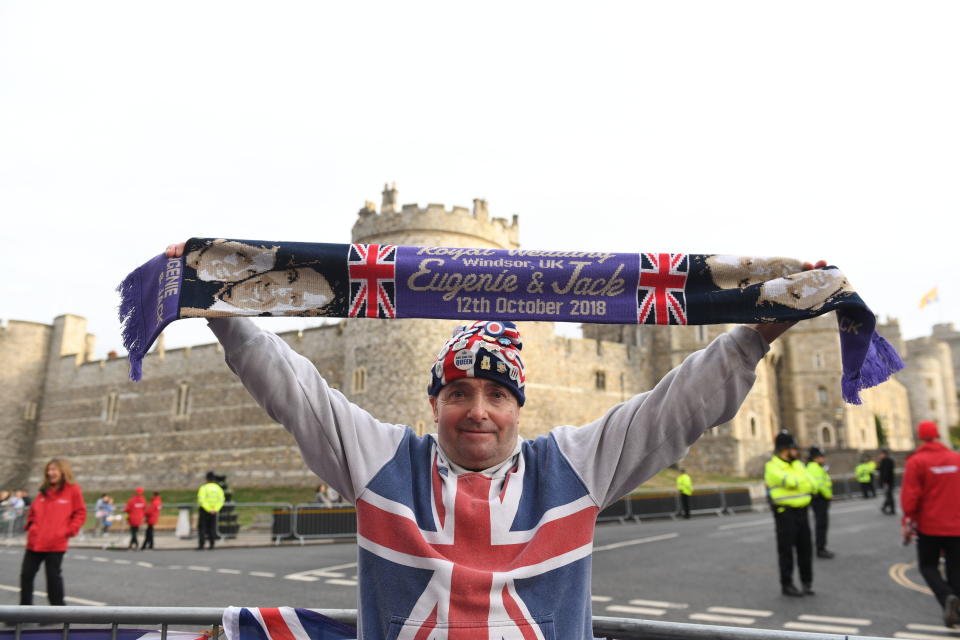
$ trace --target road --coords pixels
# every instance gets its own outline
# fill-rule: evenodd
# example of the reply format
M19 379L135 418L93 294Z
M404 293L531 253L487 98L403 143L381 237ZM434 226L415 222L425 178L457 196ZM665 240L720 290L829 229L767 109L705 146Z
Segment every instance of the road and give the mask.
M829 545L838 555L832 560L815 560L815 596L793 599L780 596L772 521L770 513L696 517L690 520L598 525L594 553L594 614L758 628L803 630L907 638L960 638L960 630L950 633L942 626L937 606L914 566L914 548L899 545L899 518L881 515L878 500L834 503ZM76 549L69 552L63 564L69 604L92 604L174 606L281 605L320 608L356 608L356 544L349 542L299 547L135 552ZM0 604L17 604L21 549L0 548ZM36 588L43 589L42 571Z

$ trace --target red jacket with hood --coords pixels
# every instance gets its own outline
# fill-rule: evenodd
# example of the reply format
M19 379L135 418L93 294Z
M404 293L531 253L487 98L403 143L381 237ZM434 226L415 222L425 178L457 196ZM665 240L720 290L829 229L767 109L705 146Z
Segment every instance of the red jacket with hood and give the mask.
M960 453L952 451L938 441L929 441L921 444L907 460L903 477L901 492L901 504L905 516L914 520L921 534L933 536L960 536Z
M160 495L154 495L146 509L146 520L148 525L155 526L159 519L160 511L162 507L162 501Z
M128 515L128 524L131 526L140 526L143 522L147 503L143 493L143 489L138 487L134 495L127 502L124 510Z
M31 504L27 520L27 549L37 552L66 552L68 545L68 539L76 536L86 519L86 508L80 487L75 484L64 483L60 488L52 487L40 492Z

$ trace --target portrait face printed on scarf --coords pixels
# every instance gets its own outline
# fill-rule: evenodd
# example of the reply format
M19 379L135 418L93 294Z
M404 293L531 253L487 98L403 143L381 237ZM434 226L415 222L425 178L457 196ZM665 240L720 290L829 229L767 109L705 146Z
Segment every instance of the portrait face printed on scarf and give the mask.
M744 288L751 285L787 276L802 271L802 263L798 260L786 258L770 258L724 255L710 255L706 260L714 285L724 289Z
M325 277L313 269L305 267L267 271L237 283L225 289L218 297L220 301L238 309L259 312L268 311L272 313L297 312L322 307L333 299L333 292ZM220 303L215 303L210 309L224 308Z
M254 275L272 270L275 266L278 247L255 246L240 242L219 239L202 248L191 252L186 257L186 265L195 269L199 280L221 282L238 282Z
M853 291L849 283L838 269L816 269L795 274L767 282L762 285L758 303L772 302L796 309L819 310L829 300L840 294Z

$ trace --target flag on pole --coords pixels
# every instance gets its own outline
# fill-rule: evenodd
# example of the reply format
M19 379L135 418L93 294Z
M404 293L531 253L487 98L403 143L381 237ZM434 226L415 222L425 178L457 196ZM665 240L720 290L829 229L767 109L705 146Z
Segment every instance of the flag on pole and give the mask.
M354 628L314 611L307 609L286 607L274 608L259 608L227 607L223 614L223 627L228 640L353 640L358 636Z
M926 306L934 302L938 301L938 288L934 287L924 295L921 299L919 304L919 308L922 309Z

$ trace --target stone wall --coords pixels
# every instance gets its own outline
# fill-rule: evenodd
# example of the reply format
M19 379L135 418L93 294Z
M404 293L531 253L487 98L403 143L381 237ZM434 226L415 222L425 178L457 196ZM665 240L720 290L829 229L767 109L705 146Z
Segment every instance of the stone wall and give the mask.
M24 482L31 455L37 419L43 400L44 379L50 338L52 327L38 323L17 321L11 321L0 327L0 359L3 363L0 373L0 441L4 444L0 449L0 489L10 489L26 488Z

